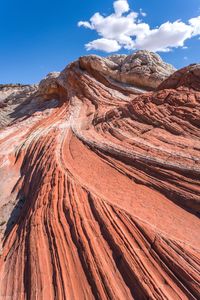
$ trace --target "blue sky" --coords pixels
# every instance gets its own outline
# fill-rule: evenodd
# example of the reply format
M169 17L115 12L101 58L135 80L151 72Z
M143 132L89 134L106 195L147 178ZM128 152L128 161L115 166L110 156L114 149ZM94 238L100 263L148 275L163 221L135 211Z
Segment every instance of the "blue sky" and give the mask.
M20 82L21 83L35 83L42 79L46 74L52 71L60 71L70 62L81 56L93 53L105 56L110 54L105 52L92 50L87 52L84 45L103 37L98 35L97 31L77 26L79 21L88 21L97 11L104 17L113 14L113 1L107 0L72 0L74 1L60 0L55 1L49 0L36 0L32 1L18 0L1 0L0 21L0 35L1 39L0 50L0 83ZM172 23L179 19L188 26L188 20L200 16L200 0L170 0L166 1L156 0L128 0L131 11L125 13L125 16L132 11L139 12L140 8L146 13L146 16L139 15L140 23L148 24L151 29L155 29L168 21ZM176 48L172 47L172 50L168 52L159 52L162 58L173 65L178 68L188 64L200 61L200 40L198 34L186 40L184 44L187 48L180 47ZM121 49L116 53L132 53L134 50ZM142 42L136 44L140 46Z

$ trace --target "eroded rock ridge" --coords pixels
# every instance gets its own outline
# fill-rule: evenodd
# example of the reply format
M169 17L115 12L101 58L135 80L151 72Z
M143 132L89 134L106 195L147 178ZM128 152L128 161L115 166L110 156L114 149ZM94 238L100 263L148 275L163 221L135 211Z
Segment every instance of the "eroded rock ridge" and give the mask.
M0 261L0 299L53 299L198 299L200 291L200 223L199 219L200 189L200 65L196 64L175 72L174 68L164 63L156 54L140 51L132 56L115 56L104 58L94 56L82 57L68 66L60 73L50 73L39 85L4 88L0 92L1 101L0 116L0 176L1 180L0 193L0 230L2 243Z

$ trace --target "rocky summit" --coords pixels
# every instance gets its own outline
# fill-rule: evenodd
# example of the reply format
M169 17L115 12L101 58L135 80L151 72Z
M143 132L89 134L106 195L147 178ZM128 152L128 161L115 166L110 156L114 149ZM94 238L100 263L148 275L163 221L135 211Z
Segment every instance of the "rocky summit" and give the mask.
M70 64L61 73L51 73L37 85L0 85L0 226L1 250L0 261L0 299L22 300L27 299L51 300L58 299L111 299L115 300L142 299L199 299L200 291L200 223L199 219L200 205L200 64L194 64L177 71L171 66L162 61L158 55L147 51L139 51L132 55L116 55L105 58L93 55L82 57Z

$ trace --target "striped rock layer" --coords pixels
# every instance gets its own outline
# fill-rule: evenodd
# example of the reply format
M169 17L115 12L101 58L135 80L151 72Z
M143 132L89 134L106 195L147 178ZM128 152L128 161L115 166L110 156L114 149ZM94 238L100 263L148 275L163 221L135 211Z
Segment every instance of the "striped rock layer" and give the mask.
M166 80L155 91L147 91L112 79L99 69L91 68L87 57L85 63L83 58L71 64L60 74L52 74L31 90L24 99L5 116L0 133L0 214L1 218L0 231L2 243L0 261L0 299L22 300L27 299L51 300L56 299L120 299L200 299L200 223L199 219L200 193L200 65L194 65L177 72Z

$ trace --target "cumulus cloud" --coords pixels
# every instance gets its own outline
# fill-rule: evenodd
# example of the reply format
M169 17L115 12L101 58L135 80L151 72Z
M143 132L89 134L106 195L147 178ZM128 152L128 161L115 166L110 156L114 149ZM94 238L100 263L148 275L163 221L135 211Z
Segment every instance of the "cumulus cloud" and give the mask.
M101 38L93 41L92 41L85 45L87 50L91 50L91 49L104 51L107 52L116 52L120 50L122 48L116 40L107 39L105 38Z
M193 28L193 36L198 35L200 35L200 16L198 16L198 17L190 19L189 22L190 26Z
M137 36L134 44L135 48L146 49L150 50L151 51L161 51L166 52L170 51L171 48L176 47L183 47L184 45L185 40L191 37L192 35L192 30L191 26L187 25L184 23L180 21L176 21L172 23L168 22L167 22L163 24L157 29L149 30L144 37L138 36Z
M124 13L129 11L130 10L128 2L125 0L118 0L113 3L114 10L116 15L120 16Z
M142 9L138 12L131 11L127 0L118 0L113 3L114 12L111 14L105 17L98 12L91 17L89 21L82 21L78 22L78 27L84 27L88 29L96 31L100 38L99 38L88 43L85 46L87 50L99 50L107 52L116 52L123 48L131 50L140 49L145 49L156 52L160 51L166 52L171 50L172 48L183 47L186 40L196 36L200 35L200 16L191 19L186 23L179 20L172 22L167 21L156 28L150 28L149 24L142 21L141 18L146 16Z

